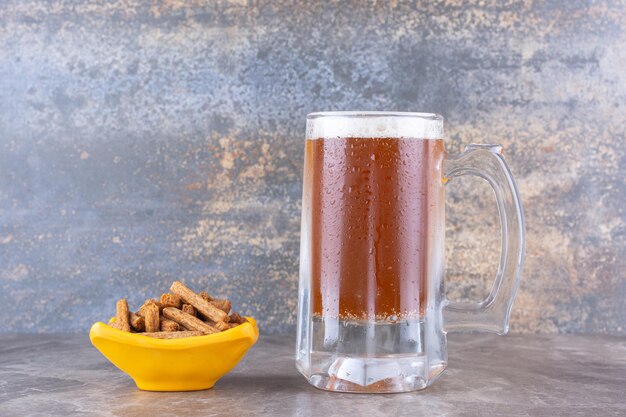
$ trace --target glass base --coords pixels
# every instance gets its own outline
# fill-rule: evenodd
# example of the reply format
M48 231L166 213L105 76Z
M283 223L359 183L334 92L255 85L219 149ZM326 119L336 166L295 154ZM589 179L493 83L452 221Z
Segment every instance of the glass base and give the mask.
M302 343L297 354L296 366L314 387L330 391L361 393L393 393L420 390L432 384L446 368L445 339L440 339L444 335L430 334L423 320L418 319L395 322L379 322L349 321L314 317L311 322L310 343Z
M363 358L337 357L326 373L317 373L308 378L309 383L320 390L356 393L395 393L406 392L424 389L432 383L445 369L446 365L442 364L431 368L427 375L423 375L424 363L423 357L410 357Z

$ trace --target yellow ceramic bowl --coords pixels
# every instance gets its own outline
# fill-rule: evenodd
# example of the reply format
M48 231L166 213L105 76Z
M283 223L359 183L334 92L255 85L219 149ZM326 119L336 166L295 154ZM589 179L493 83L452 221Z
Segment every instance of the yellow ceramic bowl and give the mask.
M255 320L248 317L248 322L231 329L216 334L178 339L156 339L141 335L121 331L101 322L94 323L90 331L90 339L93 345L109 360L133 379L139 389L153 391L191 391L212 388L216 381L236 366L248 350L258 340L258 329Z

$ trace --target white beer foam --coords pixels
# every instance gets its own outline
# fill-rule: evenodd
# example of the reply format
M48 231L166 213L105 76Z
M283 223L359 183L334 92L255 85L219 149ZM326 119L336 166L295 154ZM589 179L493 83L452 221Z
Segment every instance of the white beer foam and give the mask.
M394 113L372 112L328 112L324 113L312 113L307 116L306 139L313 139L345 137L368 138L408 138L431 139L443 139L443 118L439 115L423 113Z

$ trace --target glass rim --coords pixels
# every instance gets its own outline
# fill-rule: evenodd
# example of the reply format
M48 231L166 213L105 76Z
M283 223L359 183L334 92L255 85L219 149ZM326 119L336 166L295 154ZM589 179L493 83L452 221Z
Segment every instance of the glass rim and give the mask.
M388 111L322 111L318 112L307 113L306 119L316 119L326 117L366 118L387 117L416 118L433 121L444 121L444 117L441 115L436 113L420 112L410 112Z
M308 114L306 120L306 138L313 139L337 137L354 138L407 138L444 139L444 118L440 115L433 113L374 111L330 111L328 112L317 112Z

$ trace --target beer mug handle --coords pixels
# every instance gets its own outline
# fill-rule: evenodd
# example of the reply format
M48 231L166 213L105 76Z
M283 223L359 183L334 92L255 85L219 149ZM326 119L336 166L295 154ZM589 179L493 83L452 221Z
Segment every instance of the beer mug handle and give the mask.
M515 182L502 154L502 147L497 145L488 145L470 144L460 155L444 160L444 176L448 179L465 175L474 175L485 179L494 190L501 226L501 251L500 262L492 289L486 299L478 303L445 301L443 317L445 331L483 331L506 334L509 326L509 317L515 294L519 284L524 255L525 237L525 224L523 211L518 191Z

